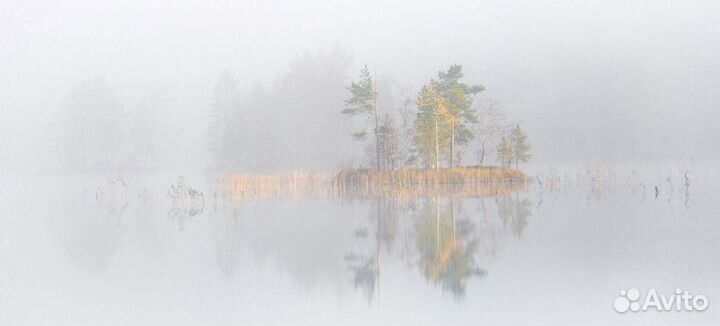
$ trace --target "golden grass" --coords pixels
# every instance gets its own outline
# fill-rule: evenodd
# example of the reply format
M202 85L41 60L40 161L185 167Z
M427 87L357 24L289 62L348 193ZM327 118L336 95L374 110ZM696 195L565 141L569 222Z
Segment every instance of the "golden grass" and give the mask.
M326 197L332 195L332 177L327 174L292 172L293 173L264 175L242 174L233 174L223 179L227 183L233 201L269 199L291 199L295 200L307 197Z
M438 196L480 197L509 194L524 189L528 178L521 172L513 169L494 167L463 167L461 168L433 170L413 169L402 169L390 171L360 170L342 170L333 176L328 174L295 172L282 174L259 175L247 174L235 174L224 177L219 181L221 187L230 192L233 201L272 199L290 199L295 200L308 197L321 198L371 198L384 197L407 198Z
M391 171L359 170L347 170L341 171L335 176L334 185L337 194L342 197L399 197L397 198L455 195L453 196L479 197L508 194L523 189L527 181L527 177L520 171L508 168L490 167L463 167L450 169L403 169Z

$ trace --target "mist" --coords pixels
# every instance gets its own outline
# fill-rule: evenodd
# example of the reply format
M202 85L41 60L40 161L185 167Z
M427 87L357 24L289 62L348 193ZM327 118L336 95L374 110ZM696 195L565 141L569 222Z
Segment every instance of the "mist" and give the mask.
M0 324L311 324L484 324L569 324L588 323L719 324L714 302L720 295L717 229L720 145L720 3L709 1L400 1L60 0L0 0L0 249ZM654 292L680 297L681 290L706 299L702 310L636 311L639 295Z
M343 66L333 67L337 80L305 89L301 95L280 90L273 92L275 111L245 105L244 117L250 121L266 114L252 143L271 148L290 139L303 143L315 143L318 137L292 135L287 126L322 128L328 124L295 120L277 125L273 121L288 121L298 109L291 101L326 97L322 108L304 110L335 120L334 127L349 123L334 112L343 109L344 88L365 63L383 80L397 86L384 96L395 98L379 109L394 112L402 96L414 96L428 79L451 64L463 64L466 79L487 88L479 97L499 102L510 118L522 122L535 147L535 163L588 162L611 160L678 160L718 158L714 146L720 139L716 130L720 65L720 29L717 22L720 6L708 1L666 2L555 2L551 3L459 1L448 4L421 1L405 2L353 1L340 4L332 1L293 2L227 1L55 1L3 1L0 5L0 95L3 168L50 169L58 166L59 150L52 145L59 136L59 121L63 119L63 105L74 87L92 79L102 79L126 115L144 98L160 90L168 100L162 120L168 127L163 130L166 149L155 154L159 166L201 169L212 163L205 138L214 84L222 71L229 71L237 80L241 101L248 102L258 87L269 89L283 88L282 82L293 70L320 74L334 54L345 56ZM246 164L249 171L266 162L278 169L333 167L360 159L351 142L340 141L309 149L299 164L279 164L284 158ZM322 131L322 139L349 139L341 127ZM336 153L323 152L323 146Z

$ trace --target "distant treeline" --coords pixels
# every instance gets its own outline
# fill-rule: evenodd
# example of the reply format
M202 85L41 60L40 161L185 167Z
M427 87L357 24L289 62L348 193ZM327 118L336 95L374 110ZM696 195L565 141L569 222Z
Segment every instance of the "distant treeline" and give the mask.
M425 84L414 97L387 80L379 81L366 65L357 80L345 82L350 60L346 53L336 52L329 55L301 57L292 64L289 71L269 89L258 83L245 96L241 95L237 81L229 71L223 72L216 83L207 134L208 146L215 158L215 166L232 171L242 169L267 171L289 169L332 169L339 165L391 170L406 167L434 168L459 166L464 161L484 166L492 153L500 165L506 167L528 161L531 157L526 135L519 125L510 123L496 103L489 101L478 104L474 103L474 97L484 90L484 86L462 83L463 74L461 65L453 65ZM473 149L476 159L464 160L464 155ZM356 119L341 119L339 112Z
M88 172L102 172L122 170L147 170L156 166L159 148L168 147L167 135L171 134L167 118L167 112L171 101L163 91L152 92L142 98L134 105L128 108L123 105L107 82L101 78L92 78L77 84L71 89L61 106L61 114L55 122L48 126L57 137L50 141L50 151L58 154L61 169Z
M330 171L339 168L371 168L375 170L391 170L403 168L435 168L468 165L486 166L493 156L504 167L528 161L530 148L523 131L517 123L510 123L496 102L475 99L484 90L484 86L464 83L461 65L453 65L416 89L402 86L388 78L377 78L366 65L356 80L348 81L351 57L346 51L337 49L328 53L308 54L297 57L285 72L271 83L258 82L244 89L230 71L222 72L212 88L213 93L206 107L197 109L207 112L206 120L190 121L178 113L171 93L151 92L133 105L125 106L103 79L91 79L74 85L62 104L60 114L54 123L48 126L56 136L49 143L52 151L62 158L63 167L80 171L99 171L123 169L144 170L162 167L184 157L202 160L208 154L199 147L186 144L205 143L211 158L208 166L219 171L234 172ZM201 129L205 130L203 139L197 139Z

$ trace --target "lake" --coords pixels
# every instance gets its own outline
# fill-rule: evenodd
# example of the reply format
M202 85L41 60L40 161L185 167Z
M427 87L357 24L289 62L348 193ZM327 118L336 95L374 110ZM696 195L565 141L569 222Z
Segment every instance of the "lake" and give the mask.
M717 240L720 179L713 162L690 165L690 184L685 187L683 169L676 164L633 169L619 165L597 172L544 172L510 193L403 197L302 196L239 200L214 185L216 179L198 174L185 176L185 183L203 193L201 200L185 202L171 199L167 191L177 180L177 174L146 176L5 176L0 197L0 324L29 323L75 325L85 323L120 324L420 324L630 324L718 324L717 303L720 298L720 244ZM646 311L617 313L613 305L621 290L632 288L669 295L677 288L708 297L709 307L704 311Z

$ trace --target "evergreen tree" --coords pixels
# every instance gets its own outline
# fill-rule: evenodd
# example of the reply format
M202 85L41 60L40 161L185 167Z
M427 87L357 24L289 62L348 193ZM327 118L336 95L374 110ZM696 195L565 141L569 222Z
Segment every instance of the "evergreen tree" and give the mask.
M484 87L479 85L468 85L460 81L463 77L462 66L456 64L449 67L448 71L440 71L438 74L438 79L431 81L432 85L443 97L446 109L446 119L450 129L449 138L449 150L448 159L450 163L450 168L454 167L455 150L455 146L467 144L473 138L473 134L469 128L468 124L477 122L477 115L472 106L473 96L484 90Z
M132 122L127 139L132 145L130 156L132 159L130 164L134 168L150 168L152 164L158 162L153 162L158 156L156 152L159 146L163 146L161 142L163 119L170 100L163 91L155 91L141 99L130 113Z
M512 164L513 158L513 154L511 146L506 137L502 137L497 147L496 159L499 164L503 167L508 167Z
M207 141L209 150L214 154L216 160L228 158L232 153L227 152L231 147L232 138L228 132L228 120L233 119L235 112L240 105L240 97L237 82L230 72L226 70L219 77L214 90L214 100L209 115L209 123L207 133Z
M518 162L522 162L524 163L528 162L531 157L530 151L531 145L527 141L527 137L522 129L517 125L511 131L510 139L513 159L515 160L515 168L518 169Z
M412 165L416 165L418 159L414 145L413 147L415 133L414 122L416 115L413 98L408 97L404 97L400 107L398 109L399 118L400 118L398 135L400 155L399 156L401 166Z
M366 64L361 71L358 82L352 81L348 89L351 93L351 97L345 100L346 108L341 112L350 116L365 115L368 121L374 120L375 148L375 153L376 169L380 169L381 156L380 131L380 125L377 101L377 92L373 77L370 73ZM359 140L364 140L367 135L366 129L367 125L362 131L354 133L353 136Z
M440 152L448 148L450 131L449 125L444 117L447 115L447 109L445 105L443 97L435 90L431 83L424 86L418 95L416 100L416 104L418 111L416 119L414 123L415 129L414 143L416 151L425 164L426 168L439 168L439 162Z
M107 82L100 78L94 78L81 82L73 87L63 103L61 123L63 135L62 144L69 168L86 171L91 170L109 170L121 168L125 164L124 153L124 134L122 123L125 113L120 102Z
M395 120L387 113L382 120L380 127L380 141L381 155L382 159L381 164L381 168L391 170L395 169L402 159L402 155L400 147L400 140L395 125Z

